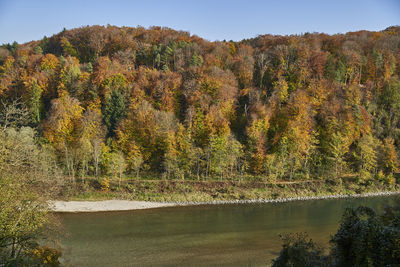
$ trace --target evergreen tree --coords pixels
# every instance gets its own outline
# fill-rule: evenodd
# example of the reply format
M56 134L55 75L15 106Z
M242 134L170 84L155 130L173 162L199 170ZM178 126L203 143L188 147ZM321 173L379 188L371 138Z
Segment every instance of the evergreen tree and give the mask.
M126 108L123 95L119 92L115 90L113 90L110 95L106 96L105 102L102 109L103 119L104 117L104 122L108 128L108 132L109 136L114 136L114 129L115 131L121 119L125 117L126 113Z

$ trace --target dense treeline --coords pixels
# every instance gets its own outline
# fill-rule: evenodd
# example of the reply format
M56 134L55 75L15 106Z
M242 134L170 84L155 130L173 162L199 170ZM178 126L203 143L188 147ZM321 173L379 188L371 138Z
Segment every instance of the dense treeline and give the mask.
M286 179L310 179L320 177L341 177L347 174L357 174L361 180L378 179L393 184L393 173L397 172L400 140L400 27L392 27L380 32L361 31L331 36L317 33L292 36L279 36L265 35L239 42L210 42L196 36L166 28L154 27L150 29L106 26L94 26L63 31L49 38L20 45L14 43L0 46L0 98L4 106L16 101L28 109L30 118L26 125L36 129L41 137L39 143L52 145L59 164L69 177L93 175L140 175L144 173L168 178L207 177L230 177L248 174L266 177L271 181ZM0 121L5 128L9 122L5 114Z

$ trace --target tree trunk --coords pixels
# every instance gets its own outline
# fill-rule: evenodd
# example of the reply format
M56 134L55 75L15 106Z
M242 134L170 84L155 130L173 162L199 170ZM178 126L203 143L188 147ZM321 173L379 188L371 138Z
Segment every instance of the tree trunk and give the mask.
M200 174L199 176L200 170L200 166L199 161L200 161L198 157L197 159L197 180L200 180Z
M98 171L99 159L99 155L98 157L97 152L94 152L94 158L95 176L98 177Z
M16 244L15 239L14 237L12 242L11 249L11 258L13 259L15 256L15 246Z

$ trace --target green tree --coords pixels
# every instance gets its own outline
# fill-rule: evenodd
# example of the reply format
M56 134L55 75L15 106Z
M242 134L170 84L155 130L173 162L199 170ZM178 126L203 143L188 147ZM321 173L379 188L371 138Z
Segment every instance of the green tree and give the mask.
M62 47L64 56L68 56L78 57L78 53L74 47L72 45L67 38L63 37L62 37L60 42Z
M121 92L113 90L111 94L106 97L102 110L103 118L104 118L104 122L108 128L108 132L110 136L114 136L114 132L116 129L120 120L126 116L126 108L124 100L124 98Z
M399 166L399 162L393 138L388 137L384 139L383 143L380 147L379 152L380 150L379 162L380 168L383 169L386 174L393 174L393 173L398 171Z
M139 174L140 170L142 167L144 161L143 160L142 156L140 155L136 155L130 160L133 170L134 170L136 174L136 178L139 178Z
M345 162L344 156L348 151L348 146L347 141L345 136L339 132L332 134L330 144L329 142L330 154L329 156L334 160L335 172L336 177L338 177L342 173L342 169Z
M118 181L119 188L120 188L122 177L126 169L126 164L125 159L122 153L120 152L112 152L110 155L109 166L109 173L113 175L114 177L118 177Z
M167 137L166 144L167 142L163 163L165 171L166 177L169 178L171 174L172 176L177 178L184 177L184 173L179 163L179 152L176 147L176 142L175 137L171 132Z
M28 86L26 98L27 107L28 107L30 113L31 121L35 124L36 124L40 123L42 110L43 109L41 97L42 95L43 89L40 87L35 79L34 79L30 82L25 84Z
M101 149L103 143L106 135L106 129L102 121L101 115L101 111L97 108L89 108L84 112L79 125L79 140L78 140L80 148L83 152L87 152L82 155L81 160L86 163L91 158L93 162L95 176L98 177L99 173L99 165L100 161Z
M397 215L386 223L380 218L376 214L372 209L365 207L360 207L356 209L347 209L342 218L341 224L336 234L332 237L331 242L333 246L332 254L336 261L338 266L396 266L400 261L400 245L398 241L400 237L400 231L398 223L399 218Z
M203 58L200 56L199 56L195 51L192 56L190 61L190 65L196 67L201 67L203 63Z
M8 44L10 43L3 45L3 46L11 52L11 54L15 55L18 49L19 45L15 40L12 44Z
M377 166L377 140L373 138L373 136L369 134L362 136L358 141L358 143L354 153L355 158L358 171L360 175L365 177L359 177L362 179L369 179L370 174L374 172Z
M42 47L40 46L36 46L33 50L35 54L40 55L44 54L43 53Z
M281 237L283 241L283 247L278 256L273 262L272 266L275 267L288 267L286 266L297 267L310 266L323 267L328 266L328 257L324 255L323 250L315 244L312 240L308 238L306 234L290 234L285 236Z
M385 136L394 138L394 132L395 134L397 129L400 122L400 81L396 78L393 77L383 85L382 92L378 101L380 108L380 116L382 116L381 120L384 125L384 130Z

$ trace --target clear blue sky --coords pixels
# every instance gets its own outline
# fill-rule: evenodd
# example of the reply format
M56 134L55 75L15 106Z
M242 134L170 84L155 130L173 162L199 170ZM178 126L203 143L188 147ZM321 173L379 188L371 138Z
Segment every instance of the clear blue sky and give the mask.
M400 0L267 0L163 0L96 0L0 0L0 44L16 41L20 43L41 39L44 35L50 36L61 31L64 27L68 29L89 25L100 25L135 26L140 25L146 27L154 25L159 26L165 26L179 30L184 30L209 40L239 40L256 36L260 34L297 34L307 32L343 33L362 29L371 30L381 30L392 25L400 25Z

